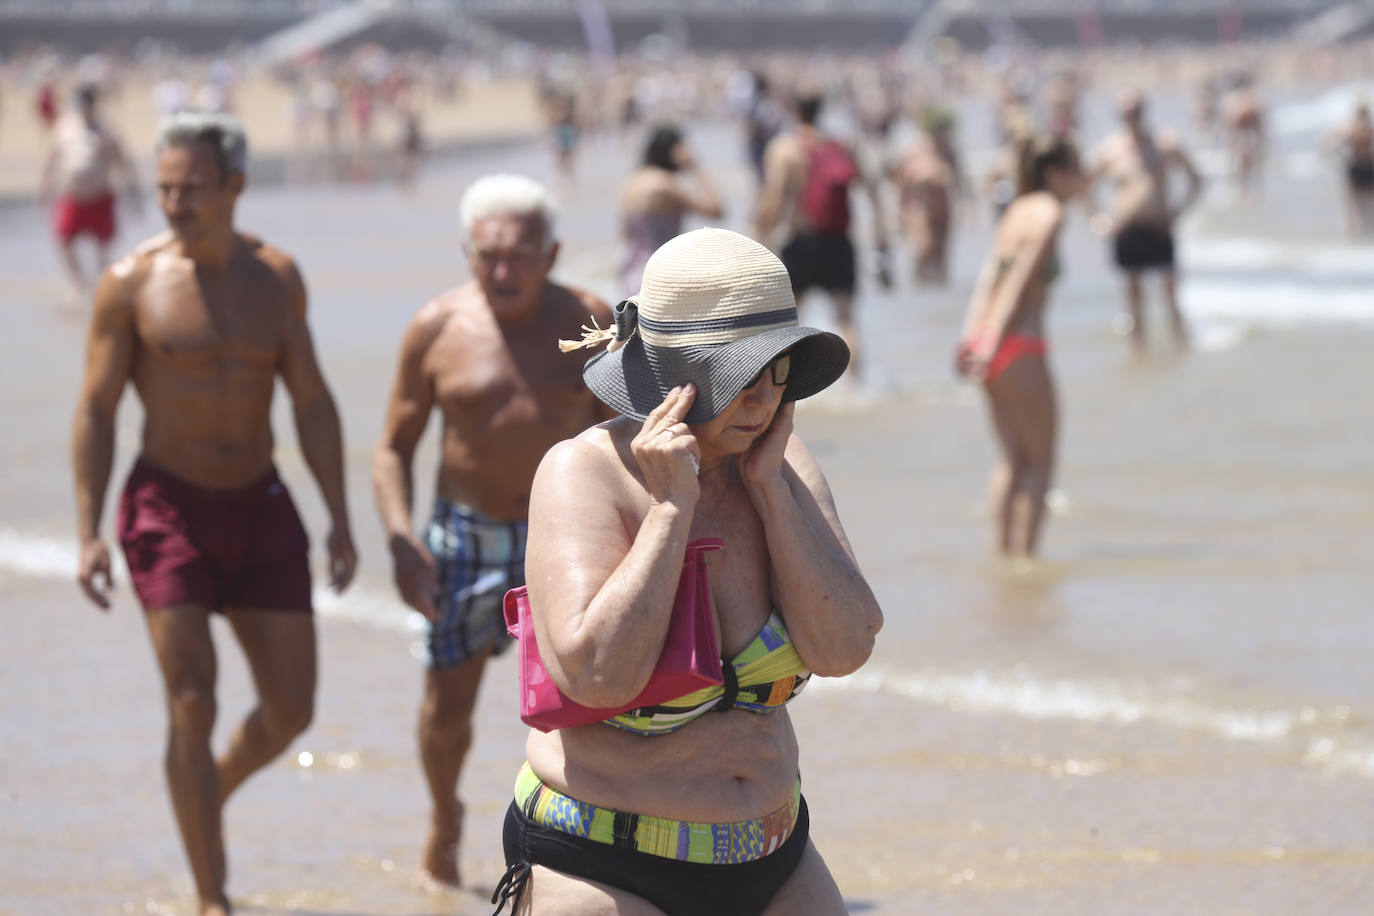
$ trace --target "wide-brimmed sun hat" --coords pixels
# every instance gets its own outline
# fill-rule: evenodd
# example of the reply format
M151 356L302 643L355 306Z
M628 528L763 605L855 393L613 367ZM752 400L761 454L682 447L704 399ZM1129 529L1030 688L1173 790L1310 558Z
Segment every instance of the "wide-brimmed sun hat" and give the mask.
M693 382L698 392L685 420L689 425L713 420L768 364L787 351L791 363L782 400L793 401L814 395L840 378L849 363L849 350L842 338L830 332L798 325L796 302L786 267L769 249L744 235L719 228L703 228L679 235L662 246L646 261L640 292L616 306L614 328L586 328L582 341L560 341L564 352L608 341L608 350L589 358L582 373L586 384L600 400L625 415L642 420L678 385Z

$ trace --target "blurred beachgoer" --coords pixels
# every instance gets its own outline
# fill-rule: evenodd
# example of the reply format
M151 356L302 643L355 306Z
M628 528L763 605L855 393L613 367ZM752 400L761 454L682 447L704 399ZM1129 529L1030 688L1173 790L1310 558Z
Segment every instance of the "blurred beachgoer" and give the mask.
M560 89L553 89L546 94L544 105L556 165L563 178L571 178L574 172L576 151L580 133L580 125L576 97L572 92Z
M334 78L327 74L320 74L313 79L310 89L310 97L324 130L326 171L337 177L341 173L342 165L340 152L342 119L342 97L338 86Z
M461 202L467 259L475 279L437 296L418 311L405 333L384 429L374 454L373 473L378 510L388 535L395 583L403 601L427 618L428 664L418 730L421 757L433 804L432 821L422 856L421 874L426 883L459 884L457 849L461 834L463 806L456 798L458 780L472 740L472 708L487 657L509 644L501 610L504 592L524 582L525 528L531 482L544 450L608 415L582 384L579 365L559 356L550 342L573 334L589 313L603 325L611 320L608 306L590 293L552 282L548 276L558 254L552 198L544 187L523 176L492 174L470 185ZM442 450L431 520L423 536L414 532L412 463L415 449L434 407L442 414Z
M348 87L347 94L349 113L353 123L354 133L362 154L366 155L372 144L372 128L375 105L376 89L370 80L363 76L355 75Z
M77 255L75 242L82 235L92 236L97 248L96 275L109 263L109 245L117 233L116 192L121 190L136 210L142 205L136 172L119 139L98 114L98 89L84 84L75 93L76 110L63 117L55 129L39 185L38 200L42 205L52 201L52 228L59 244L65 266L79 296L84 299L90 288L88 276Z
M948 166L937 153L929 136L921 135L916 138L905 154L892 169L890 176L898 194L899 215L903 231L912 250L917 284L943 285L947 280L948 240L952 220L953 200L953 176Z
M1253 190L1257 176L1262 167L1265 153L1265 130L1263 106L1249 74L1241 73L1234 78L1233 88L1228 92L1223 102L1226 136L1231 155L1233 175L1242 194Z
M400 137L398 146L397 179L402 189L408 192L413 190L424 148L424 135L419 107L413 91L408 86L397 91L392 101L393 110L398 120Z
M850 188L855 182L863 186L871 201L874 247L881 251L888 248L883 209L875 181L861 172L851 150L844 143L821 132L817 124L823 103L820 96L810 95L797 100L797 129L778 135L766 148L764 180L756 221L756 237L767 243L778 225L786 226L786 240L780 250L800 306L804 293L815 287L827 292L834 304L837 323L851 353L849 371L858 378L862 363L853 311L856 280L856 255L850 236Z
M1002 457L990 481L990 502L996 519L998 548L1004 555L1026 557L1035 554L1054 468L1057 422L1056 396L1048 367L1044 317L1050 289L1059 274L1057 242L1067 203L1083 192L1086 182L1075 148L1063 138L1026 136L1018 144L1018 194L1002 218L970 302L955 365L959 374L983 383Z
M639 167L628 177L621 190L620 205L621 229L626 246L626 259L621 272L622 295L628 296L639 290L644 264L663 243L680 234L683 216L695 213L714 220L724 216L720 198L706 172L700 168L680 129L674 125L663 125L651 132ZM679 176L684 173L692 177L692 186L684 185Z
M648 262L639 296L618 307L613 333L586 335L582 346L610 340L612 349L588 359L583 375L595 394L623 415L552 447L539 466L530 500L528 594L541 656L553 681L571 700L595 708L622 708L646 686L662 650L690 542L720 537L724 548L710 555L710 590L726 682L656 706L630 709L598 723L529 734L503 834L508 869L492 898L522 914L843 914L846 903L809 835L809 817L799 778L797 739L787 709L813 674L829 677L852 673L867 661L882 623L881 610L854 557L823 473L793 429L794 402L823 390L843 373L847 349L837 335L800 326L784 265L759 243L724 229L698 229L671 240ZM711 341L693 343L709 323Z
M1153 133L1145 122L1145 100L1138 91L1123 92L1117 105L1124 127L1101 142L1092 154L1092 180L1106 179L1114 186L1110 212L1096 213L1089 222L1099 235L1113 237L1115 262L1126 275L1131 341L1136 354L1144 353L1147 342L1143 308L1143 274L1154 270L1161 275L1164 298L1177 346L1187 346L1188 333L1177 299L1174 226L1179 216L1196 202L1202 189L1202 178L1175 135L1170 132ZM1173 171L1182 172L1188 183L1183 199L1175 204L1170 200L1168 176Z
M767 78L761 72L755 71L750 74L752 82L752 91L744 107L743 119L746 143L746 154L760 189L764 182L764 160L767 147L783 128L784 115L782 108L771 93Z
M1374 231L1374 127L1368 102L1361 101L1357 104L1351 119L1330 141L1330 146L1344 157L1347 195L1347 230L1351 235L1358 236Z
M917 136L904 155L890 171L890 177L897 190L900 221L914 255L916 283L944 285L948 278L949 242L956 201L963 191L963 177L958 155L952 140L952 117L945 111L934 111L926 117L925 131Z
M357 566L345 498L340 421L317 362L306 320L306 293L296 266L286 254L233 228L234 207L244 184L246 142L242 128L231 116L188 113L174 115L159 127L156 189L171 230L151 238L105 271L96 294L84 379L74 424L73 454L80 543L79 583L93 603L109 608L111 560L98 531L115 448L115 413L125 385L132 381L144 409L141 449L122 494L117 529L165 684L170 720L165 765L173 807L203 914L227 914L222 813L225 802L248 777L280 754L311 721L317 673L307 534L273 462L270 419L274 384L279 375L293 401L297 437L332 520L327 540L330 584L341 592ZM258 700L217 761L211 752L217 661L209 624L212 612L223 613L246 654Z
M994 225L1000 220L1016 196L1016 174L1017 170L1015 145L1001 147L994 157L982 180L982 192L986 202L990 209L992 221Z
M1192 100L1193 119L1199 134L1210 141L1215 139L1219 120L1220 96L1218 82L1215 74L1207 73L1195 85Z

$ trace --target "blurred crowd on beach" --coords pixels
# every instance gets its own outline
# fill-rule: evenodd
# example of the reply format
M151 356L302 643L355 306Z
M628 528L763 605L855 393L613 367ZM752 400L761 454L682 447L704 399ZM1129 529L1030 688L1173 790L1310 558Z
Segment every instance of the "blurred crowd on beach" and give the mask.
M458 47L442 52L393 51L371 43L342 53L313 54L283 63L261 64L249 49L198 56L183 55L151 43L128 54L107 52L71 56L37 44L0 61L0 158L13 164L72 107L72 93L82 85L97 85L110 126L130 143L146 147L156 118L185 108L236 113L244 120L256 150L290 156L296 177L355 178L406 172L428 141L493 130L572 126L582 135L609 133L634 134L653 123L709 118L749 118L758 76L764 77L779 119L785 118L791 97L812 92L824 93L852 136L896 142L942 118L956 100L978 99L1003 130L1022 124L1056 131L1071 130L1079 87L1181 89L1193 94L1196 126L1220 131L1220 100L1239 81L1248 80L1258 93L1364 80L1374 69L1374 41L1356 41L1320 50L1294 43L1046 50L999 47L973 52L939 40L928 50L853 56L796 52L695 54L654 45L611 61L586 55L518 49L489 54ZM460 122L453 113L493 85L519 85L520 91Z

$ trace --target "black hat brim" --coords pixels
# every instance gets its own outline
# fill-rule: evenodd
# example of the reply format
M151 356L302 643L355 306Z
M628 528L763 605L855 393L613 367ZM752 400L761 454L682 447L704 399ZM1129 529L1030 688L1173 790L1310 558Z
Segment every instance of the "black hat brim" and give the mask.
M695 385L698 393L684 421L690 424L704 423L716 418L762 369L784 352L790 353L791 363L783 401L796 401L818 393L836 381L846 370L851 353L839 335L814 328L794 326L752 335L727 344L666 348L648 346L637 333L619 349L596 354L584 365L583 378L589 389L604 403L623 414L641 420L662 403L672 388L689 382Z

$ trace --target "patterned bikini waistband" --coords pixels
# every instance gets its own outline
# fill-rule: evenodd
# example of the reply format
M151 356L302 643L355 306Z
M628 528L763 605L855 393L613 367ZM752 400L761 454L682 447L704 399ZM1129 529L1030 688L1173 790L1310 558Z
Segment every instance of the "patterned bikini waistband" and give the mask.
M789 837L796 823L801 797L799 777L790 800L774 812L755 819L721 824L683 821L600 808L567 796L548 786L534 774L527 761L520 769L515 786L515 801L520 810L537 823L580 838L675 860L706 864L737 864L762 858L777 850Z

